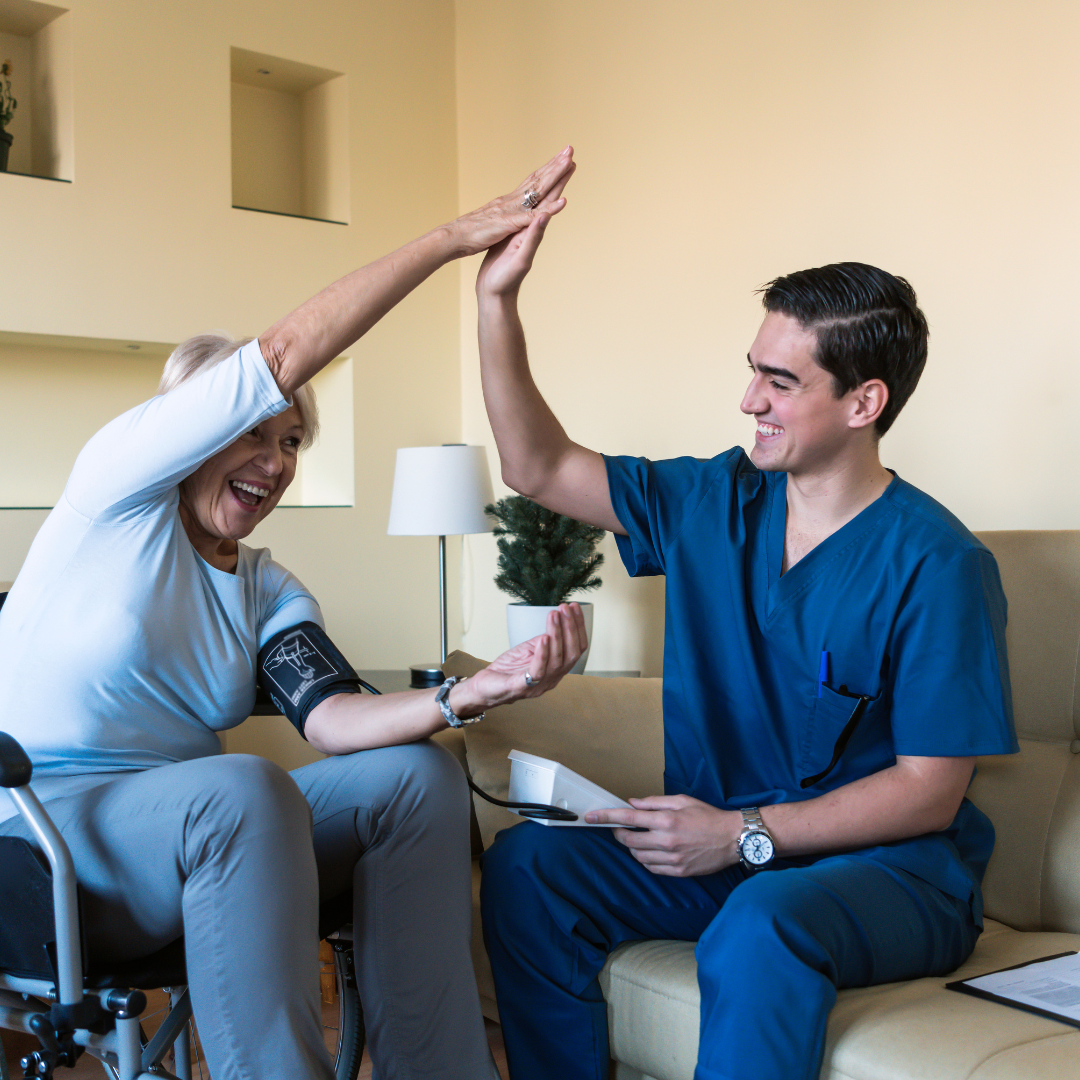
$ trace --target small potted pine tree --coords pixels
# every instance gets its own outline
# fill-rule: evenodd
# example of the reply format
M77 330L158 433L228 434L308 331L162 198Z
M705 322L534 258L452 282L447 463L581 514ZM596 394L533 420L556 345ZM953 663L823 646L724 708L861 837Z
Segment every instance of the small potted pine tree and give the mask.
M499 551L496 585L517 601L507 604L507 624L511 647L544 632L548 613L575 593L597 589L602 583L596 572L605 557L595 550L606 531L548 510L522 496L511 496L485 507L485 512L498 522L493 530ZM590 645L592 640L593 604L580 601ZM578 675L584 670L588 655L588 647L571 672Z
M0 63L0 172L7 171L9 150L14 137L5 129L12 119L17 105L17 100L12 96L10 78L12 67L10 60Z

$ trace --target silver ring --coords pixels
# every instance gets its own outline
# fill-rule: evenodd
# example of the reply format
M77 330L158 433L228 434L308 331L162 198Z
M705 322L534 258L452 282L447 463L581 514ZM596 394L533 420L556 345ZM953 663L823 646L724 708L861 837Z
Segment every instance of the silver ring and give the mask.
M532 189L526 192L521 204L523 208L529 209L533 209L540 203L540 194Z
M532 687L537 685L537 681L532 678L530 672L524 672L524 679L527 687Z

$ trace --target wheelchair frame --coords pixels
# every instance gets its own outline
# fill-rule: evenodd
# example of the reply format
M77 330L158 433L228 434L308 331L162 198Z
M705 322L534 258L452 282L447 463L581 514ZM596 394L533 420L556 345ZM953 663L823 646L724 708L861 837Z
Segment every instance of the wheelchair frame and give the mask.
M148 1004L143 990L123 987L92 988L85 986L77 878L68 846L30 786L33 765L15 738L0 730L0 787L7 789L51 869L55 951L51 954L56 978L20 976L0 969L0 1028L35 1034L41 1047L22 1058L23 1078L51 1079L57 1066L72 1066L85 1051L96 1057L113 1080L192 1080L191 1042L187 1031L193 1014L187 985L166 986L171 1002L163 1023L144 1046L140 1019ZM342 995L339 1010L340 1031L335 1068L340 1079L355 1080L364 1043L363 1021L352 968L351 927L330 935ZM176 1074L168 1072L161 1063L172 1049ZM4 1061L0 1057L0 1076L6 1075ZM343 1030L347 1020L352 1030Z
M165 1035L152 1041L143 1055L139 1018L146 1007L146 995L140 991L121 988L85 991L76 876L70 850L29 785L33 766L16 740L0 731L0 786L6 788L46 858L52 871L53 904L56 934L55 951L56 981L0 973L0 1027L36 1034L42 1047L23 1058L24 1076L50 1078L57 1065L72 1065L83 1050L87 1050L111 1068L118 1080L153 1080L170 1075L159 1068L165 1052L175 1041L178 1080L192 1080L186 1039L176 1040L190 1016L190 1004L185 986L163 1027Z

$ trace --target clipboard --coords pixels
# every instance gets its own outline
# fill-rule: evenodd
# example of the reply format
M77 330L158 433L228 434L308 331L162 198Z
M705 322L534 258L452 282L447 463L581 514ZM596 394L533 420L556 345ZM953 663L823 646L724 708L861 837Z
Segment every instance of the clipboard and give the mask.
M945 988L1031 1013L1075 1027L1080 1029L1080 1019L1056 1012L1049 1008L1044 1008L978 987L968 985L971 981L1025 968L1030 966L1077 955L1078 950L1069 950L1060 953L1042 957L966 979L946 983Z

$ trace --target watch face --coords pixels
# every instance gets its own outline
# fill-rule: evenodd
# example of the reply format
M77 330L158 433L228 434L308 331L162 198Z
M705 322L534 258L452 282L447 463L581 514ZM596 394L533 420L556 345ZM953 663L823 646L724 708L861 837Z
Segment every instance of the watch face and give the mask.
M764 833L752 832L741 843L741 853L746 862L755 866L763 866L772 860L774 853L774 846L770 837Z

